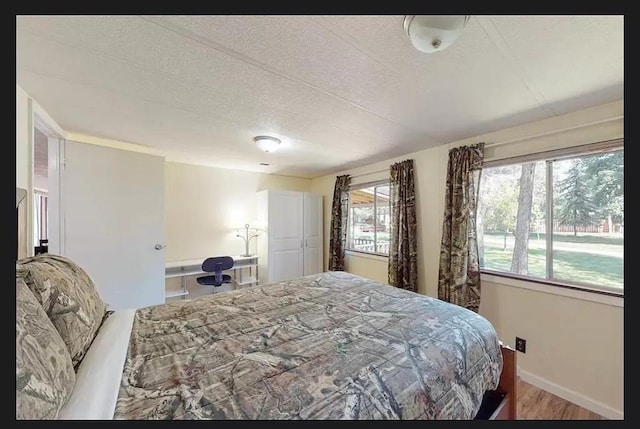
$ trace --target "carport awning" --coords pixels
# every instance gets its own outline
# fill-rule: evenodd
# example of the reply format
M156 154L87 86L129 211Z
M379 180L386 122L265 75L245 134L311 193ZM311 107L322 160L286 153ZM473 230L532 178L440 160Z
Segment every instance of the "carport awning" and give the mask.
M364 189L356 190L351 192L350 196L352 205L373 205L374 201L374 197L373 188L366 188ZM378 187L378 194L377 192L378 201L385 201L385 202L389 200L389 195L382 192L387 191L388 193L388 188Z

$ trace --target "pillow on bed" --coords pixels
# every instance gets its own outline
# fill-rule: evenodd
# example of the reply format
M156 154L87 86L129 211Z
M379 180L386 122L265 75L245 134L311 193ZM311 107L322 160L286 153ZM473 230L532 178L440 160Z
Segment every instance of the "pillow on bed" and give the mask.
M55 419L60 409L67 401L71 395L75 384L76 376L67 347L38 301L21 278L16 278L16 419Z
M93 282L86 272L71 260L61 256L49 254L42 254L36 256L22 259L16 262L16 274L23 278L28 287L39 301L68 348L74 367L78 366L93 340L105 314L107 306L101 299Z

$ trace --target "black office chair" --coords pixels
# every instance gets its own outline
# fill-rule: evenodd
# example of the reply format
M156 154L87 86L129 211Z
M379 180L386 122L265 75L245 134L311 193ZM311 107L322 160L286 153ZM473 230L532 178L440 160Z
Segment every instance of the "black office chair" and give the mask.
M212 257L205 260L202 265L202 271L215 273L212 275L202 276L197 278L197 282L202 285L209 286L221 286L222 284L231 282L231 276L226 274L222 274L222 271L227 270L232 268L234 264L234 260L229 256L223 256L219 257Z

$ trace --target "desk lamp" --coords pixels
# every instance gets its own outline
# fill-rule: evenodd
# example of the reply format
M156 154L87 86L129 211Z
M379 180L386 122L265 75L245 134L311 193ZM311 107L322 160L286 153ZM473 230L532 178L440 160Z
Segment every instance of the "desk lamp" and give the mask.
M258 228L250 228L250 227L249 224L245 224L244 228L245 230L243 236L240 229L236 229L236 237L242 238L245 242L245 254L240 256L247 257L251 256L249 249L249 243L253 238L258 237ZM250 236L250 229L253 231L253 235Z

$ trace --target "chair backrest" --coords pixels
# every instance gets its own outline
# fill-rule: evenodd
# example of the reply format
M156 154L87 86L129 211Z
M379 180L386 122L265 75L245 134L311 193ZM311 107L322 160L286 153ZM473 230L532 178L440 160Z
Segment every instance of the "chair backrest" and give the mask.
M222 256L218 257L214 257L208 258L203 262L202 266L202 270L206 272L213 272L217 274L221 273L223 270L227 270L232 268L234 264L233 258L229 256Z

